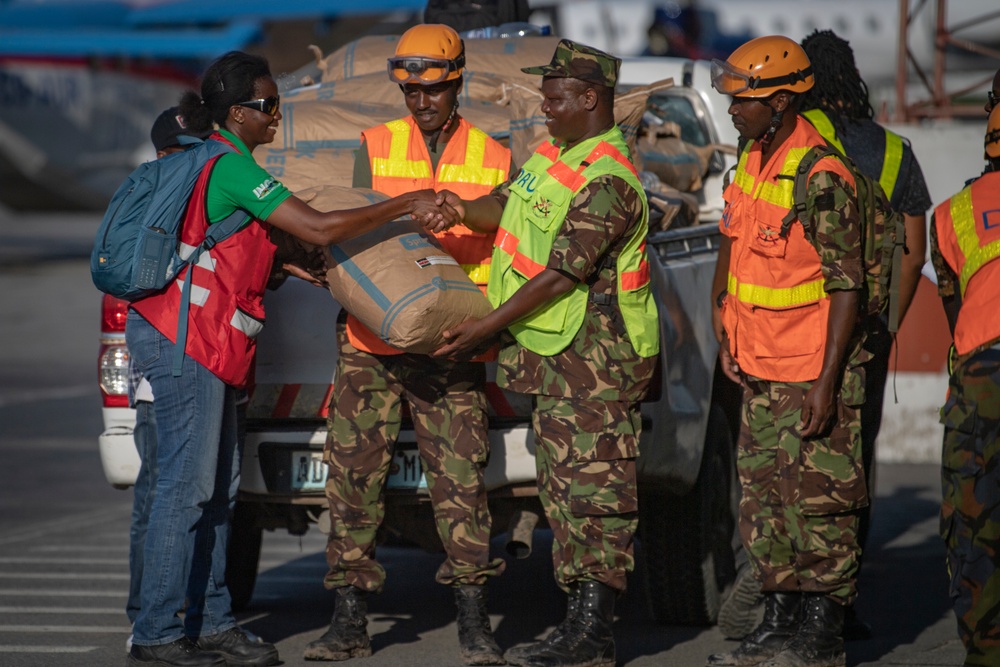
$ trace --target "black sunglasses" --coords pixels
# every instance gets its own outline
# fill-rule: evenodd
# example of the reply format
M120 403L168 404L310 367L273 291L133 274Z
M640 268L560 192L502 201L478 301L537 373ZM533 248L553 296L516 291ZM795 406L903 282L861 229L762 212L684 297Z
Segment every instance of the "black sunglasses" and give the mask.
M280 102L280 96L272 96L264 99L257 99L238 103L235 105L257 110L273 117L277 113Z
M990 107L996 107L1000 100L1000 96L995 95L992 90L987 91L988 103Z

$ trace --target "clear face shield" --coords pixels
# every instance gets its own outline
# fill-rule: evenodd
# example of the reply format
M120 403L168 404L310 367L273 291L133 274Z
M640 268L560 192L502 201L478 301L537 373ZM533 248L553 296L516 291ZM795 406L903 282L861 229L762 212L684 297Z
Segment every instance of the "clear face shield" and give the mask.
M422 85L431 85L447 80L452 73L456 72L460 74L465 65L465 58L464 54L455 59L439 59L416 56L401 56L388 58L387 69L390 80L397 84L416 83Z

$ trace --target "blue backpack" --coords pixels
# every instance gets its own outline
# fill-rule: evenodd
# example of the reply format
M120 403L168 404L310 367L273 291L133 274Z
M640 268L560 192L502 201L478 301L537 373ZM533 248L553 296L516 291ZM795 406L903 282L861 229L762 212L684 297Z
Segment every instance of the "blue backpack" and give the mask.
M189 200L198 177L209 160L233 149L223 142L208 140L182 151L143 164L136 168L114 194L99 227L91 257L91 273L94 284L100 291L125 300L134 301L153 294L167 286L184 266L196 263L201 253L239 230L248 217L244 211L237 211L226 219L210 226L205 239L191 255L183 259L178 255L178 240Z
M115 193L99 226L91 258L91 275L97 290L122 299L133 301L155 294L167 286L185 266L196 264L201 254L243 228L249 217L245 211L238 210L220 222L210 225L203 242L187 257L181 258L178 252L178 240L194 185L206 164L214 157L235 150L227 144L210 139L186 149L143 164L136 168ZM172 375L180 376L186 341L191 281L187 280L182 293Z

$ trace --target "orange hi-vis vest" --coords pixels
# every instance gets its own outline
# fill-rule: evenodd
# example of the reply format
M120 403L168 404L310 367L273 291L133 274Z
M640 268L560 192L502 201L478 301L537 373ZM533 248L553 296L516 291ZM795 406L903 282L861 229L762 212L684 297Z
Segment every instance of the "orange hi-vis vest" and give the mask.
M1000 278L1000 254L1000 172L988 172L935 209L935 221L938 245L942 256L958 277L962 302L954 330L954 345L959 355L967 354L979 347L1000 338L1000 318L997 313Z
M455 132L445 146L435 173L423 135L410 115L363 131L362 138L367 146L371 167L373 189L393 197L421 189L450 190L466 201L488 194L509 178L511 151L459 116ZM488 279L495 235L475 232L462 225L458 225L435 235L445 250L458 262L468 276L484 293ZM357 349L376 354L398 354L402 351L387 344L350 314L347 323L348 339ZM495 359L495 351L488 359Z
M163 335L176 344L181 296L185 281L192 280L185 353L207 368L227 384L240 388L249 383L256 347L256 338L264 326L265 315L262 301L276 249L268 237L270 227L265 222L249 220L247 226L202 254L196 264L183 270L162 292L132 303L132 307ZM182 257L189 255L203 240L209 227L205 203L207 186L216 158L206 165L196 182L182 227L179 250Z
M823 138L813 126L800 117L795 129L766 164L761 164L762 153L758 142L751 142L741 154L734 177L724 193L726 205L719 227L732 241L727 290L728 296L723 305L722 318L729 340L730 350L742 371L751 376L771 381L798 382L815 380L821 372L826 343L830 300L824 289L821 258L807 238L802 224L792 224L786 237L781 235L782 220L792 208L794 176L801 158L812 146L825 144ZM854 186L853 178L837 158L823 158L812 171L827 170L835 172Z

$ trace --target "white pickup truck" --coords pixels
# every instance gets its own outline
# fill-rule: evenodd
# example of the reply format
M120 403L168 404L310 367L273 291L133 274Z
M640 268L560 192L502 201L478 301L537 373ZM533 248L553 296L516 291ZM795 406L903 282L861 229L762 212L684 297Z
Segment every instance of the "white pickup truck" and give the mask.
M710 295L722 205L722 175L732 162L731 155L718 150L698 192L700 224L652 233L648 240L654 283L660 306L662 345L659 388L644 406L644 427L640 450L640 535L638 557L646 561L644 586L655 617L666 623L707 624L715 621L721 595L734 577L732 538L736 492L732 437L736 426L736 389L716 372L717 345L711 330ZM321 455L327 433L326 410L334 378L336 354L333 333L339 308L327 292L292 278L264 298L269 322L260 337L254 383L247 412L247 430L240 491L234 518L227 577L235 607L246 605L254 592L262 530L285 529L294 534L329 525L323 489L326 471ZM532 512L543 517L537 497L529 398L503 392L489 384L491 457L486 476L495 531L501 532ZM680 125L683 141L699 146L735 144L736 136L725 110L726 100L709 87L709 63L698 61L638 58L625 60L621 77L623 88L673 77L675 85L650 99L650 113ZM125 398L127 356L123 328L127 304L104 298L99 369L105 431L98 437L105 474L111 485L124 489L133 484L140 466L131 433L135 417ZM410 424L403 423L387 493L384 538L440 550ZM530 552L530 526L507 551L526 558Z

